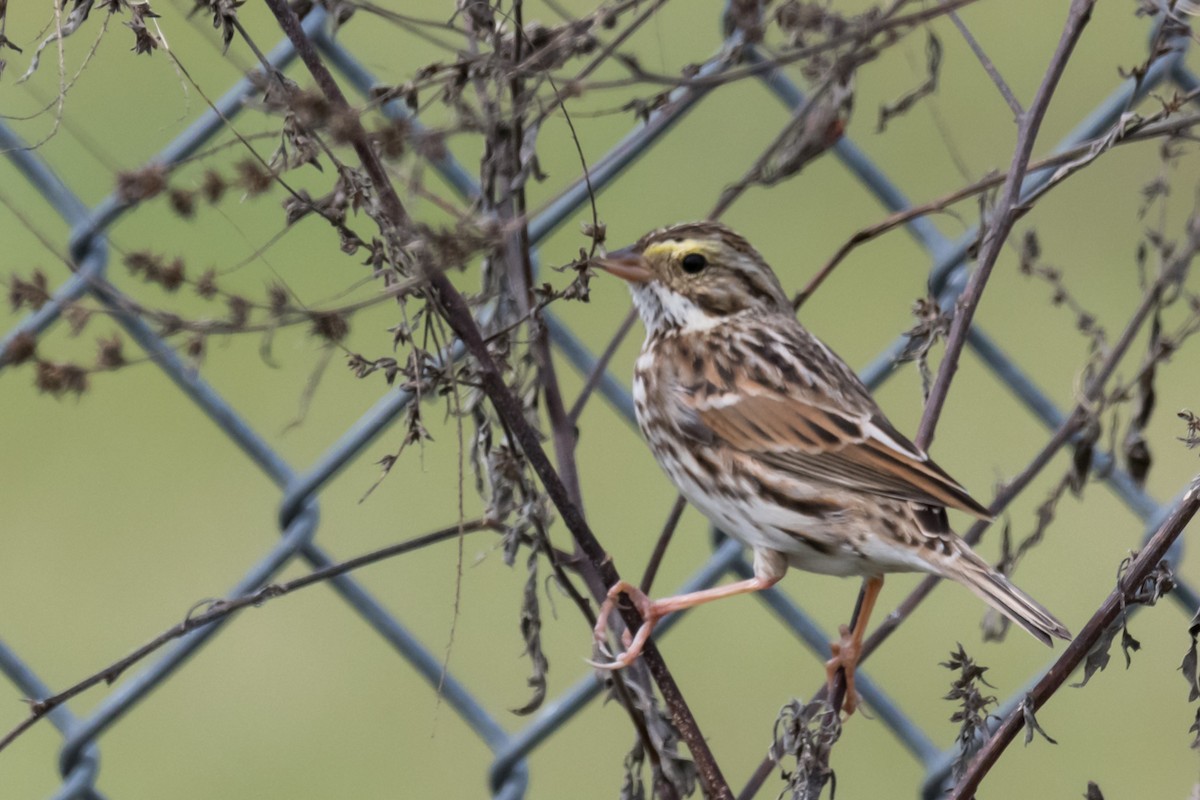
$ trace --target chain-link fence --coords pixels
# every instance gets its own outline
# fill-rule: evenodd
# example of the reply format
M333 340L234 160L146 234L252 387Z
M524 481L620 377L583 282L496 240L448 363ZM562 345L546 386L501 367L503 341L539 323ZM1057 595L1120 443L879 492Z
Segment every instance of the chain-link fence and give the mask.
M316 571L337 563L318 542L318 501L339 472L403 414L415 398L408 390L392 390L309 465L296 464L280 455L188 361L109 284L110 254L105 235L121 218L137 212L140 204L118 191L90 206L8 125L0 124L0 146L9 160L70 227L68 250L76 272L60 285L48 289L49 299L0 339L1 367L7 367L18 345L64 322L63 311L87 296L106 309L163 373L280 489L279 540L269 554L247 567L227 597L249 596L271 581L287 564L300 560ZM443 657L421 642L406 622L407 609L388 608L352 574L339 574L328 581L345 602L401 657L416 669L490 750L489 791L494 798L525 796L531 779L528 757L606 692L592 675L551 695L543 709L514 731L497 719L496 704L443 666ZM141 665L85 714L64 703L49 712L49 719L62 736L60 797L98 797L99 760L105 738L159 686L175 677L193 654L228 630L224 618L185 635ZM592 195L618 179L636 158L662 142L704 102L712 86L695 80L675 89L630 132L553 203L529 222L528 237L534 247L564 222L576 219ZM1173 38L1169 54L1152 61L1148 73L1122 82L1055 148L1060 154L1103 139L1141 99L1153 93L1197 91L1200 81L1185 65L1188 36ZM925 774L922 797L936 797L944 790L960 748L942 745L892 699L887 680L873 677L867 667L857 683L871 714L900 741ZM973 228L954 241L947 238L924 216L914 215L903 224L928 255L930 289L944 310L954 306L967 284L979 231ZM1069 417L986 330L975 324L967 345L1007 388L1051 431L1060 430ZM263 89L262 73L237 83L182 134L145 163L170 169L205 148ZM598 366L599 358L552 305L543 314L555 351L584 375L597 375L596 390L632 425L634 412L625 380ZM344 82L368 100L381 81L332 35L326 11L316 7L303 18L303 29ZM1097 453L1091 466L1153 534L1173 506L1151 496L1107 454ZM904 192L847 136L832 147L834 157L892 213L912 208ZM773 588L760 595L783 627L818 654L827 653L828 634L786 594ZM0 639L0 668L22 695L41 699L54 693L42 670ZM715 551L686 584L685 590L712 585L728 575L748 576L751 569L737 544L718 539ZM738 66L767 63L767 57L733 33L718 53L691 73L699 80ZM466 201L480 196L479 182L452 154L431 157L428 164ZM758 79L781 104L791 110L803 107L806 97L781 69L763 69ZM902 336L879 354L861 375L872 388L884 383L909 340ZM1057 165L1031 170L1022 183L1022 198L1035 197L1056 174ZM1190 616L1200 604L1196 590L1178 575L1171 598ZM296 49L285 39L265 56L274 69L284 69L296 58ZM382 103L382 113L421 129L401 98ZM1026 700L1026 688L1000 702L996 717L1006 717ZM466 347L456 342L444 350L447 361L463 359ZM671 617L655 631L663 638L680 619Z

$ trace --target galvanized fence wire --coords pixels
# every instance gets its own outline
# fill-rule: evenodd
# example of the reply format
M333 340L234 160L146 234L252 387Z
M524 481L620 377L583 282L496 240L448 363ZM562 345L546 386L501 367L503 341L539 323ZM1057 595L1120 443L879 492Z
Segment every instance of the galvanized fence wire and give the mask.
M278 543L230 589L230 598L248 594L268 583L283 567L299 557L316 570L337 562L314 541L319 527L318 500L323 489L415 399L405 391L388 392L305 470L296 468L283 458L144 321L126 308L107 279L108 253L105 232L124 214L137 208L114 193L91 209L6 125L0 122L0 150L71 227L69 250L78 270L52 293L52 299L0 339L0 354L20 335L41 332L55 324L65 307L88 294L103 305L158 366L281 491ZM385 607L353 577L341 574L330 582L346 603L429 682L495 754L488 778L492 798L524 797L530 775L526 757L601 694L603 686L588 675L554 698L520 730L508 734L489 711L487 703L451 673L443 673L441 661L411 633L397 613ZM106 732L224 628L225 620L185 635L149 665L127 679L84 718L61 705L48 715L64 740L59 765L63 780L55 798L98 798L99 741ZM923 796L933 798L943 789L958 750L940 748L888 695L866 668L858 674L858 689L873 712L926 772ZM1200 86L1200 79L1184 66L1185 38L1168 57L1158 59L1140 82L1125 81L1060 143L1059 152L1102 135L1140 98L1168 83L1190 92ZM669 101L589 168L595 191L617 179L628 166L663 137L705 98L706 89L693 83L672 92ZM973 229L954 241L947 239L926 218L909 221L906 230L931 257L930 286L944 308L951 306L965 287L969 268L967 251L979 231ZM1014 396L1052 431L1066 416L977 323L967 343ZM259 84L247 78L237 83L208 112L146 163L171 166L197 152L237 115ZM319 8L309 12L302 25L331 65L365 98L377 83L373 75L329 34L325 12ZM837 159L890 211L909 209L911 204L897 186L847 136L833 148ZM1128 474L1101 453L1092 467L1152 532L1171 507L1146 494ZM758 594L782 625L814 652L825 656L830 636L784 593L773 589ZM714 532L715 553L680 589L690 591L716 584L725 574L751 575L740 546ZM535 245L587 203L589 189L582 177L530 223L529 233ZM598 358L551 309L544 314L553 345L581 374L592 374ZM52 694L30 665L0 639L0 669L22 694L36 698ZM464 200L478 196L479 188L472 174L447 154L430 164ZM605 370L596 388L627 422L634 424L631 396L620 379ZM883 350L861 375L873 389L886 381L906 341L902 336ZM761 80L784 106L794 110L804 103L804 95L780 70L763 72ZM715 75L727 68L736 33L700 69L698 76ZM1196 589L1179 577L1172 598L1190 615L1200 604ZM297 54L285 38L267 57L275 69L285 68ZM1028 174L1021 195L1027 198L1051 179L1050 168ZM399 101L385 103L382 113L421 126ZM681 612L666 619L655 631L662 638L687 615ZM1023 702L1028 686L1002 703L1002 715ZM456 342L441 356L450 361L462 358L465 349ZM764 60L756 50L742 47L742 63Z

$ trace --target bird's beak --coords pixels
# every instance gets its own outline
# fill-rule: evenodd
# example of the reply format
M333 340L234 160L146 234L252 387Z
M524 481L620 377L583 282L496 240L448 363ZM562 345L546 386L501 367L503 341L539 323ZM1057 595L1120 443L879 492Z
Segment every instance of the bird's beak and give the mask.
M602 258L594 259L593 263L613 275L631 283L646 283L651 279L652 274L644 257L630 248L625 248L613 252Z

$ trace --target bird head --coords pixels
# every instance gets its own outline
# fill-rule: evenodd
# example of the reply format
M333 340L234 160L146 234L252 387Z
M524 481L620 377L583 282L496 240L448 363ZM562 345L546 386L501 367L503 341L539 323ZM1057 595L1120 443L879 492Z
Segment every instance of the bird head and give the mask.
M595 265L628 282L641 318L651 334L672 330L703 330L735 315L792 313L791 305L778 280L763 258L744 238L719 222L699 222L680 224L654 231L641 238L635 245L594 261Z

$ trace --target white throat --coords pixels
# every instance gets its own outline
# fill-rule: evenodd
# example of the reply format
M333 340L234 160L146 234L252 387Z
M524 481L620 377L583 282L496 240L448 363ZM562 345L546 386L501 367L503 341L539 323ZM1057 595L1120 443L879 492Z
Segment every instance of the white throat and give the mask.
M709 314L692 301L681 294L666 289L656 282L629 284L634 304L646 328L649 336L666 329L677 329L683 332L705 331L722 322L720 318Z

